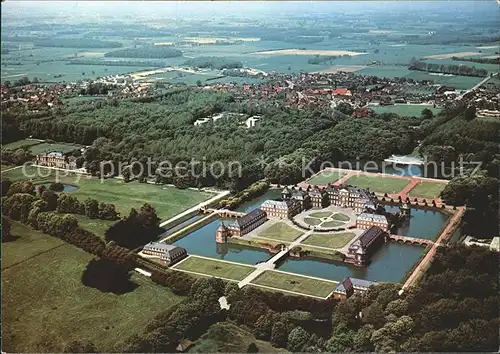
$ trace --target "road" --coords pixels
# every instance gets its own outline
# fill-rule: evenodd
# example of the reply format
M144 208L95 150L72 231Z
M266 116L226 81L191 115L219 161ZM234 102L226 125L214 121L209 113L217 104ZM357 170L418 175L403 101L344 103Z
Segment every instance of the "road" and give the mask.
M461 95L457 96L455 100L459 100L463 98L466 94L478 88L491 78L497 75L499 73L495 73L492 75L487 77L481 81L476 85L470 89L469 89L463 93Z
M445 245L447 241L452 235L452 233L458 225L465 211L465 207L459 207L445 228L441 233L438 238L424 257L407 279L404 284L402 288L404 290L413 285L426 270L432 261L436 253L437 249L440 245Z

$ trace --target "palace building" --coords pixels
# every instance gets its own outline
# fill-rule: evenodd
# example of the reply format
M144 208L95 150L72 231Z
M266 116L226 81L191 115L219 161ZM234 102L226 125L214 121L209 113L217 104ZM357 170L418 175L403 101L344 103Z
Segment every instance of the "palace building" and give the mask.
M290 199L281 201L272 200L268 200L263 203L260 208L269 218L290 219L294 216L302 211L300 202L293 199Z
M232 222L225 225L222 221L216 232L216 241L220 243L225 243L228 237L240 237L244 235L253 230L267 221L267 217L265 212L257 208L248 213Z
M356 293L360 293L366 291L372 286L378 285L376 284L378 283L370 281L361 279L347 277L343 282L338 284L332 294L334 299L339 300L346 300L350 297Z
M328 194L324 189L316 188L312 188L314 189L309 190L308 194L309 194L311 206L314 208L323 208L329 205L329 201Z
M341 188L334 186L330 186L327 190L331 206L332 205L348 208L352 208L356 213L362 213L366 208L370 208L375 209L375 206L373 202L373 198L367 190L358 188L350 187L345 187Z
M372 213L361 213L356 219L356 227L362 229L368 229L373 226L376 226L383 230L387 232L389 229L389 222L386 216Z
M51 152L49 153L44 153L36 155L35 160L36 164L45 166L63 168L68 168L69 162L68 158L61 152Z
M386 232L380 228L376 226L372 226L366 230L359 236L349 245L347 254L344 262L350 263L356 266L364 266L368 264L369 258L380 246L382 244L385 242Z
M183 248L178 246L159 242L150 242L144 246L142 252L147 255L159 257L161 263L169 265L174 263L186 257L188 252Z

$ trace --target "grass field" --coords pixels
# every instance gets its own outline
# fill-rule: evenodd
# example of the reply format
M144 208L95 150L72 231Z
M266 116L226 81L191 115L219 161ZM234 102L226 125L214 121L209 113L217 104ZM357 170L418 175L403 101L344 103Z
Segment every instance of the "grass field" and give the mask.
M445 188L446 184L442 183L424 181L419 183L409 191L408 195L412 197L435 198L439 197L441 191Z
M41 144L34 145L29 148L29 149L31 153L36 155L37 154L51 152L57 152L68 153L81 148L82 146L78 145L59 143L39 143Z
M183 190L175 188L136 182L125 183L121 180L115 179L110 179L102 180L95 178L90 178L80 175L67 175L62 171L57 171L44 168L36 169L38 168L30 166L25 169L27 175L23 174L23 168L20 168L2 173L2 177L13 180L30 179L25 176L31 177L37 183L48 182L55 181L58 175L61 183L78 186L78 189L67 193L70 193L82 201L88 198L93 198L101 202L111 203L115 204L119 212L123 215L128 215L131 208L139 208L145 203L151 204L156 210L158 215L162 220L167 219L201 202L211 198L212 194L187 189Z
M2 144L2 148L7 149L15 150L21 147L33 146L34 145L40 144L40 142L39 141L23 139L24 140L20 140L3 145Z
M195 272L210 276L225 278L239 281L245 278L249 274L254 271L253 267L215 260L211 260L194 256L190 256L189 258L175 265L172 269L177 269Z
M287 241L291 242L300 236L302 232L295 229L282 222L279 222L272 225L260 233L259 236L264 237L270 238L278 240Z
M336 283L313 279L297 275L288 274L274 271L265 271L250 283L254 284L272 287L314 296L325 297L333 291L336 286Z
M350 217L345 214L341 213L337 213L333 215L330 217L334 220L336 220L346 222L350 220Z
M360 188L369 188L371 192L386 193L397 193L401 191L409 182L408 180L380 176L362 175L354 175L348 179L345 183L347 184L356 186Z
M371 109L376 113L393 113L397 114L401 116L406 116L413 117L411 116L420 117L421 113L423 109L429 109L435 114L439 113L442 110L428 105L416 105L396 104L398 105L382 106L367 106Z
M78 221L79 226L97 235L104 237L106 230L112 225L118 221L114 221L95 219L91 219L83 215L78 215L72 214Z
M340 248L346 245L356 234L349 232L342 232L344 233L328 234L312 234L308 237L301 243L308 245L325 247L332 248L337 249L335 248Z
M315 218L305 217L304 220L304 222L308 224L313 226L321 224L322 221L319 219Z
M11 220L11 233L14 237L15 240L7 242L2 242L2 269L8 268L19 263L27 260L35 256L40 253L45 252L65 244L64 242L57 238L44 234L25 225Z
M132 334L141 333L154 316L179 302L182 298L175 295L166 288L156 285L143 276L133 274L131 279L138 285L134 291L120 295L105 293L93 288L84 286L81 281L82 273L92 256L68 244L64 244L44 253L44 247L38 247L39 255L30 258L19 264L2 271L3 343L3 350L9 352L60 352L67 343L76 340L89 340L94 343L100 352L118 351L122 342ZM25 252L26 243L18 239L2 251L11 257L15 254Z
M328 183L332 183L343 177L345 173L339 171L331 170L323 170L316 175L311 178L307 180L307 183L311 185L327 185Z
M321 218L328 217L333 213L330 212L314 212L316 213L311 213L309 216L317 218Z
M321 227L328 228L332 227L336 227L344 225L344 222L336 221L326 221L321 224Z

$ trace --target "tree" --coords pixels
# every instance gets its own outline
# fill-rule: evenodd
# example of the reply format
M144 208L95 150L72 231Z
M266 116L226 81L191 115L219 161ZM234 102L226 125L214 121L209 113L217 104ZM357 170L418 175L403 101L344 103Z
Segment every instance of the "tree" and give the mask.
M115 205L111 204L101 203L99 205L98 218L104 220L115 220L119 219L119 214L116 210L116 209Z
M54 182L49 185L49 189L55 192L62 192L64 189L64 184L63 184L59 182Z
M310 338L310 334L301 327L296 327L289 333L287 341L287 349L291 351L292 352L299 352L303 351L304 348L308 342Z
M94 199L88 198L85 202L85 215L90 218L93 219L98 218L99 214L99 203Z
M432 119L434 115L433 114L432 110L431 110L427 108L426 108L422 110L421 115L423 119Z
M57 203L57 207L56 209L58 213L81 214L81 215L85 214L85 205L79 202L77 198L71 195L69 195L62 193L64 194L60 194Z
M12 239L11 230L11 226L10 221L6 218L2 216L1 230L2 242L10 241Z
M12 183L9 179L2 179L0 188L1 194L2 197L6 196L10 187Z
M46 207L48 211L51 211L56 210L58 203L58 195L53 191L49 189L44 191L41 196L41 199L46 202Z
M11 196L18 193L23 193L32 195L36 195L34 183L30 181L20 181L18 182L13 182L10 186L7 193L7 196Z
M137 219L138 223L144 227L149 228L154 228L158 227L160 219L158 217L154 208L149 204L147 203L142 206L138 215L137 214Z
M196 83L197 86L200 87L202 86L202 84L201 80L197 80Z
M273 346L282 348L286 347L288 334L287 327L283 322L279 321L273 324L271 332L271 342Z
M253 343L250 343L247 349L247 353L258 353L259 351L259 350L256 344L254 343L256 342L251 342Z

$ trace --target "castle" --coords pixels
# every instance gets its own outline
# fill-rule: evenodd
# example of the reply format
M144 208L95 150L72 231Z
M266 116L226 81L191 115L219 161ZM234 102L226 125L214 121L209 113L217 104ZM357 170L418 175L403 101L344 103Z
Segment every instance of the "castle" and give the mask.
M351 208L358 216L356 222L356 227L364 229L368 229L372 226L376 226L380 228L384 231L388 230L390 225L386 217L382 215L375 214L376 206L372 195L367 190L351 187L344 187L330 186L327 188L309 188L306 190L284 187L281 194L281 200L267 200L258 208L231 222L226 224L222 221L216 232L216 240L220 243L225 243L228 237L241 237L266 222L268 218L279 219L291 219L296 215L311 208L316 208L321 209L331 205L347 208Z

